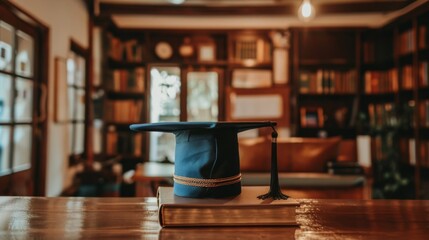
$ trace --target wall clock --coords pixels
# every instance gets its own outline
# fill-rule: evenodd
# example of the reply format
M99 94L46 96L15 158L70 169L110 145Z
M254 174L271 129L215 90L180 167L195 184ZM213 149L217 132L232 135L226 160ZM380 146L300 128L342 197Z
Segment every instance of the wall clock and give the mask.
M162 41L162 42L157 43L155 47L155 52L157 56L161 59L169 59L173 54L173 50L170 44L166 42Z

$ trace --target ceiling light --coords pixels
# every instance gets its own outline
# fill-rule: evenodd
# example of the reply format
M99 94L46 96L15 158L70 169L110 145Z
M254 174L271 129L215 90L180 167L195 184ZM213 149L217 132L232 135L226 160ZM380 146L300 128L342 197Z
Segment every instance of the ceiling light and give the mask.
M298 10L298 16L301 20L306 21L308 21L314 18L315 14L315 10L313 5L311 4L310 0L303 0L303 1Z
M184 0L168 0L170 3L175 4L177 5L182 4L186 1Z

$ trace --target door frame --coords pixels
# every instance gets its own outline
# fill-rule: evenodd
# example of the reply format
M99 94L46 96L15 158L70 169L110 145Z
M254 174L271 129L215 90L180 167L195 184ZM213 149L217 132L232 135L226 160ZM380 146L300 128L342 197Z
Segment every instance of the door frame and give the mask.
M0 12L4 19L11 23L15 27L17 26L28 34L28 30L32 33L31 36L35 38L34 51L34 72L33 77L34 81L33 98L33 105L36 109L33 114L32 129L32 145L30 178L34 184L29 191L28 195L40 196L44 196L46 192L46 179L47 139L48 133L47 128L48 106L48 100L49 58L45 56L49 56L49 28L31 14L8 1L0 1ZM0 192L6 190L13 182L18 181L19 176L23 174L23 171L0 177ZM11 190L11 194L15 193Z

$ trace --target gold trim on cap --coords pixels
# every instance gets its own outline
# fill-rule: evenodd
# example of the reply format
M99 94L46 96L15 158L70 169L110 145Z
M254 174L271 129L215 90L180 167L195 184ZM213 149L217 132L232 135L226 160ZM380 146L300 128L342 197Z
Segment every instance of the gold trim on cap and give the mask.
M234 176L224 178L206 179L194 178L186 177L175 175L173 175L174 182L184 185L190 186L201 187L207 187L211 188L223 186L230 185L237 183L241 181L241 173L238 174Z

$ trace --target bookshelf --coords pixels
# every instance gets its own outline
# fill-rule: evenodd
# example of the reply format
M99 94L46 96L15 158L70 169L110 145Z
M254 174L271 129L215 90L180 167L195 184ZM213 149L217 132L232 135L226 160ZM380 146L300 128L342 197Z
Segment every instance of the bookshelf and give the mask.
M122 165L123 173L134 168L135 164L142 161L144 150L144 137L142 133L132 133L129 129L130 124L141 122L145 120L146 74L146 65L144 61L148 54L146 37L143 33L135 34L131 34L125 33L114 27L101 24L95 27L96 42L95 47L98 48L98 59L99 65L95 66L97 78L94 80L92 97L94 125L94 151L96 159L103 161L107 161L110 159L119 159Z
M391 131L396 128L401 163L401 168L411 176L416 198L428 198L429 180L427 176L429 172L429 148L428 141L429 96L427 96L428 84L428 24L427 5L394 21L383 28L364 31L361 38L362 42L362 71L361 75L362 83L361 111L367 112L369 123L371 129ZM384 148L381 135L373 133L372 142L372 156L374 162L386 158L382 150ZM397 129L399 124L401 129Z
M345 138L354 138L356 134L354 123L354 116L357 110L357 106L359 86L358 76L359 68L359 61L356 60L357 56L356 52L359 46L357 41L358 31L355 29L344 29L328 28L306 29L297 28L292 30L293 62L293 90L296 101L293 112L293 121L295 124L295 132L297 136L307 137L328 136L334 136L339 135ZM314 124L306 124L309 122Z
M418 183L419 190L418 193L420 198L429 198L428 188L429 190L429 178L427 177L429 174L429 97L427 93L429 90L428 74L429 52L429 17L427 12L416 17L415 24L417 50L416 51L416 85L414 92L416 106L415 111L415 126L416 124L415 134L417 139L416 144L417 166L418 164L417 171L421 172L416 176L421 178L421 182Z

